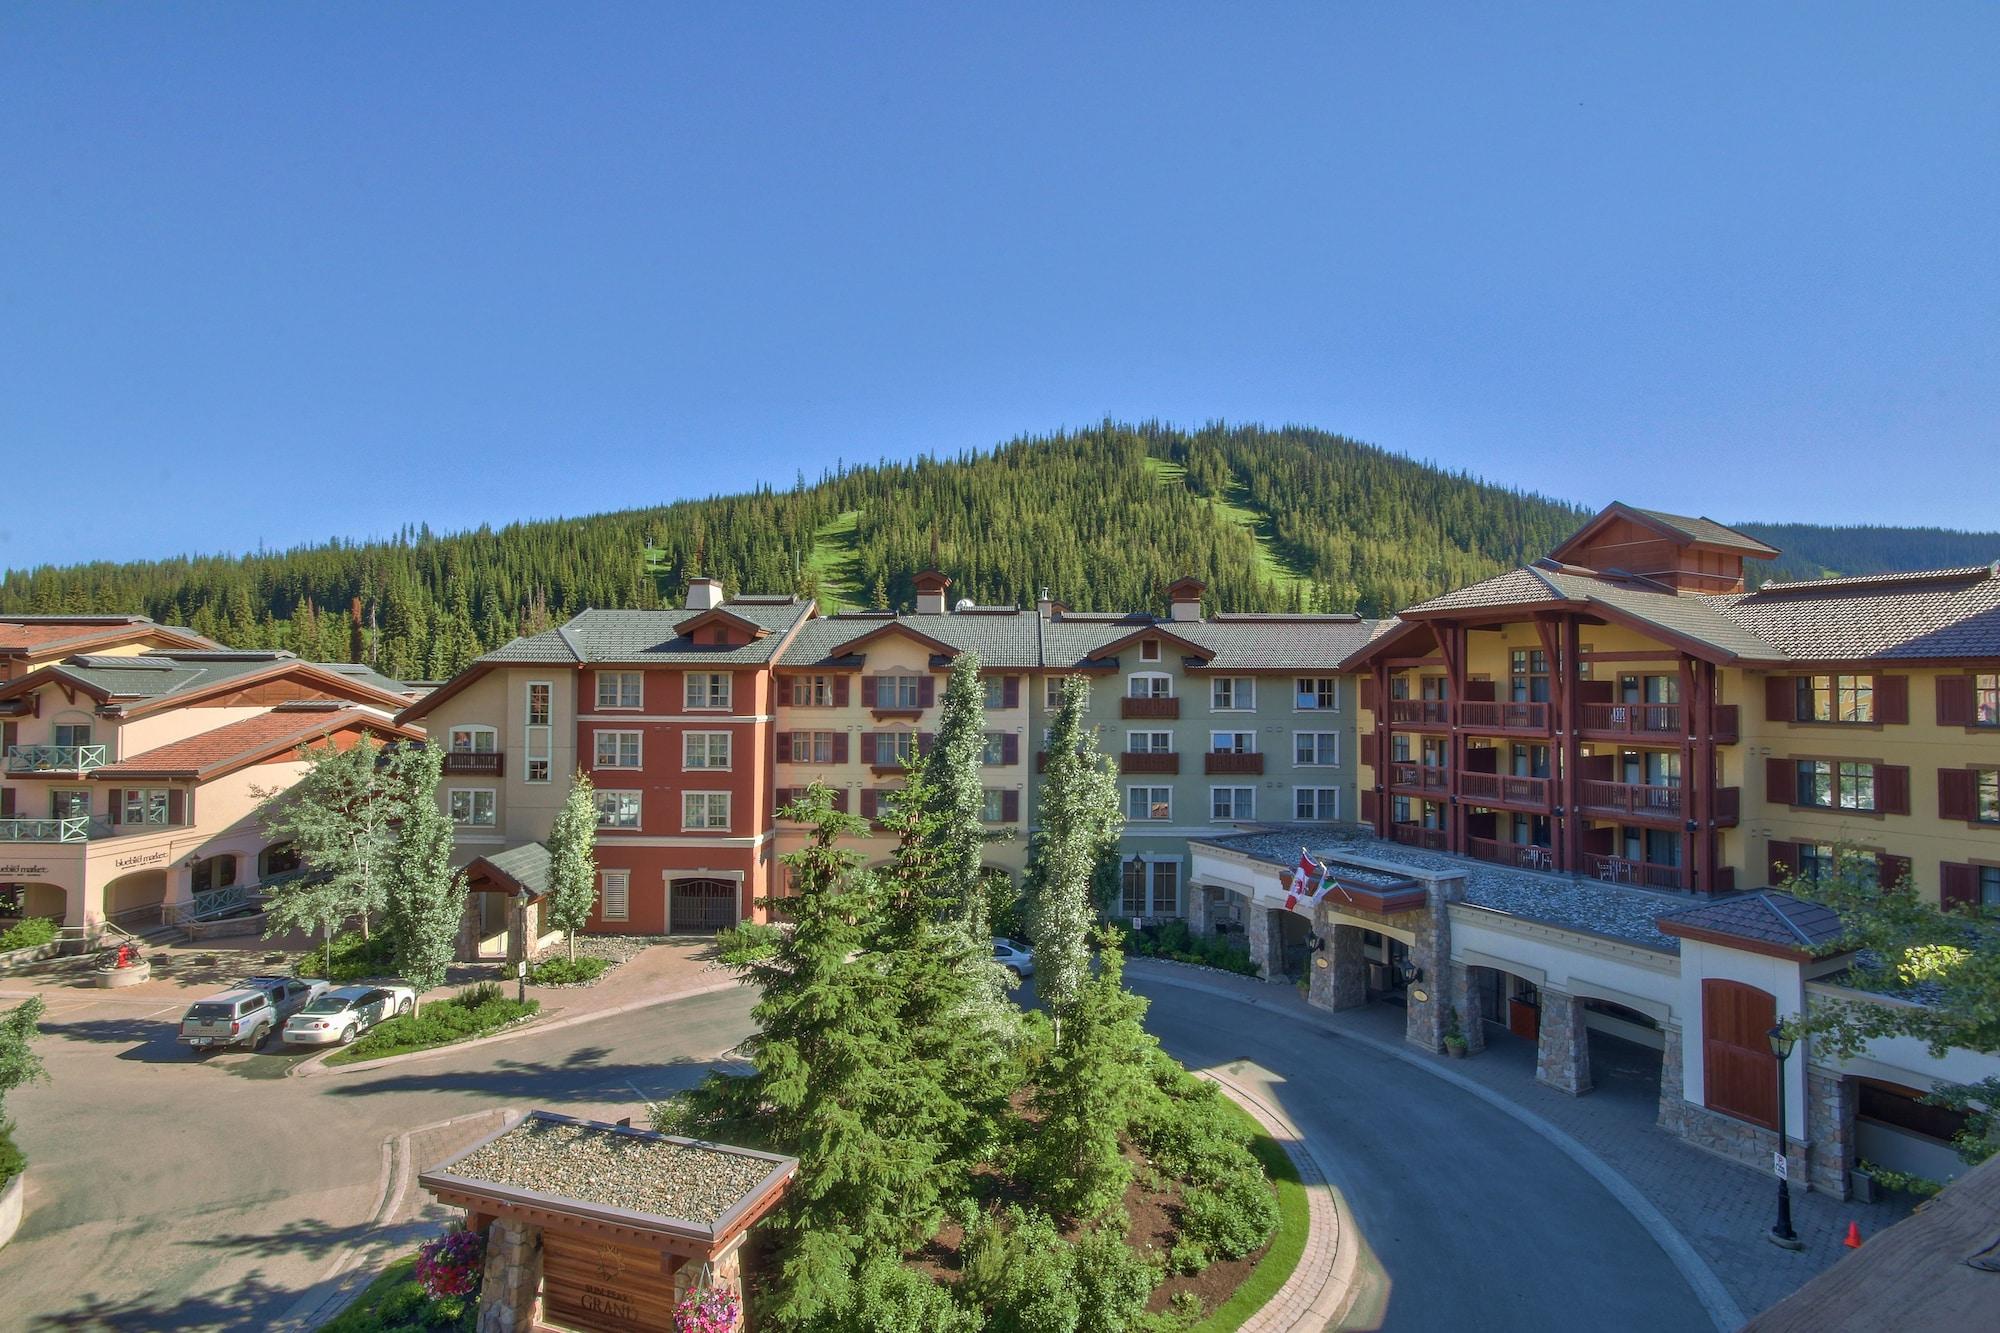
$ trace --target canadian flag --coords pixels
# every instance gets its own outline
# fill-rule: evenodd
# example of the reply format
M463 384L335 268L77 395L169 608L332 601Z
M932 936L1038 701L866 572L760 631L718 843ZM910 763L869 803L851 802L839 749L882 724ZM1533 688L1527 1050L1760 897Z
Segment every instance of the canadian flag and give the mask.
M1325 869L1314 861L1307 850L1302 847L1300 858L1285 905L1288 910L1296 910L1302 899L1309 907L1317 902L1325 887Z

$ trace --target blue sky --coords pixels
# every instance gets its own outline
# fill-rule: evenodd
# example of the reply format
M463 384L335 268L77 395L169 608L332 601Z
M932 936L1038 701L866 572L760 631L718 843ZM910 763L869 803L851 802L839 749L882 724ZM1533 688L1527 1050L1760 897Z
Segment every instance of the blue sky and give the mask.
M793 479L834 462L966 449L1101 417L1302 422L1586 504L1616 499L1721 517L1994 525L1994 443L2000 420L2000 100L1992 95L2000 9L1990 5L1163 6L10 5L0 21L0 445L11 499L0 506L0 566L228 549L599 510Z

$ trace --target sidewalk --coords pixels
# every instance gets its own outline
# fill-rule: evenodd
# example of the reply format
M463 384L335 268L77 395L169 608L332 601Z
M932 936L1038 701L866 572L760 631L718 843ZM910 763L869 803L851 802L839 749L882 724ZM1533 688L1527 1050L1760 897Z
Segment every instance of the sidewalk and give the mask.
M1821 1193L1793 1192L1793 1221L1805 1250L1791 1253L1764 1240L1775 1214L1775 1184L1769 1176L1690 1145L1656 1127L1658 1078L1655 1072L1649 1085L1637 1072L1608 1066L1596 1092L1574 1099L1534 1081L1534 1048L1489 1026L1489 1049L1461 1061L1425 1053L1403 1041L1404 1011L1385 1003L1334 1013L1308 1006L1294 988L1177 964L1136 959L1127 964L1133 979L1188 986L1239 999L1385 1050L1455 1083L1471 1083L1593 1154L1645 1197L1708 1266L1745 1317L1764 1310L1848 1253L1842 1244L1848 1221L1858 1221L1865 1239L1907 1215L1907 1208L1891 1204L1841 1203ZM1601 1060L1594 1043L1593 1064L1614 1066L1619 1043L1611 1043Z

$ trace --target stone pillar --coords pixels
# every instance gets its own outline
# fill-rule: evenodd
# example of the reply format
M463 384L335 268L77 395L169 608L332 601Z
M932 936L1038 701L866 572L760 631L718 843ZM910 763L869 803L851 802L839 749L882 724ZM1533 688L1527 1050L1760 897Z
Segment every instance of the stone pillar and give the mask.
M744 1235L740 1235L725 1251L705 1263L697 1259L683 1262L673 1273L674 1300L677 1304L705 1278L707 1289L727 1287L741 1298L743 1293L741 1254Z
M1281 908L1263 908L1252 903L1246 923L1246 938L1251 958L1258 968L1259 976L1266 980L1275 982L1283 980L1283 933L1280 918Z
M1361 929L1353 926L1328 924L1323 921L1316 926L1316 931L1326 943L1316 955L1308 997L1309 1003L1336 1011L1362 1007L1366 1002L1366 962L1363 952Z
M1483 1051L1486 1043L1480 993L1474 967L1458 964L1449 964L1449 984L1446 990L1447 1002L1456 1012L1459 1028L1466 1041L1468 1054Z
M1198 884L1190 884L1188 888L1188 901L1187 920L1191 933L1199 936L1209 934L1208 887Z
M1806 1134L1811 1147L1810 1168L1805 1182L1809 1188L1845 1200L1849 1193L1848 1171L1854 1156L1856 1097L1854 1082L1836 1072L1807 1065Z
M1537 1056L1537 1080L1548 1086L1573 1096L1588 1093L1592 1087L1583 1003L1574 996L1544 988L1541 992L1540 1031Z
M1664 1043L1657 1123L1661 1128L1677 1134L1682 1132L1686 1118L1685 1107L1683 1033L1679 1027L1662 1024L1661 1031Z
M542 1246L540 1229L505 1219L497 1219L489 1226L476 1329L478 1333L530 1333L540 1318L540 1293L542 1278Z
M1440 1052L1446 1027L1445 1015L1452 970L1450 959L1450 904L1463 898L1465 883L1462 875L1447 875L1430 880L1425 907L1411 915L1412 940L1409 959L1421 976L1406 992L1406 1041L1428 1052Z

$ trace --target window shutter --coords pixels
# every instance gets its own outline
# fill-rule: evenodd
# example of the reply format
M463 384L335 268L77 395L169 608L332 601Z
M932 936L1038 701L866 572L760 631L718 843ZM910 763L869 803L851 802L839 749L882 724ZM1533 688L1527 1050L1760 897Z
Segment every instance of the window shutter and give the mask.
M1936 721L1940 726L1969 726L1974 724L1974 696L1971 678L1964 676L1948 675L1937 678L1936 687Z
M934 740L934 732L918 732L916 742L916 754L920 756L928 755L932 748Z
M1796 721L1796 698L1793 678L1774 675L1766 677L1765 686L1766 720L1775 722Z
M860 680L860 702L863 707L875 708L877 700L877 678L869 676L863 676Z
M1875 719L1878 723L1896 725L1906 724L1909 720L1909 677L1897 675L1876 675L1873 681Z
M935 678L928 674L920 678L919 687L919 707L928 709L935 704Z
M1797 770L1794 760L1773 757L1766 760L1766 798L1770 803L1790 805L1797 802Z
M832 802L835 810L842 813L847 813L849 806L849 794L847 788L834 789L832 796Z
M1909 875L1911 868L1910 858L1879 852L1876 857L1878 884L1884 887L1892 887L1899 884Z
M169 825L180 826L186 822L186 793L179 790L169 790L167 802L167 818Z
M1372 824L1377 820L1378 795L1375 791L1362 791L1361 796L1361 818L1364 823Z
M1885 814L1907 815L1911 812L1910 795L1910 769L1905 765L1875 765L1874 770L1876 811Z
M18 743L18 722L10 722L0 723L0 755L4 755L4 749L15 747Z
M1799 846L1793 842L1769 839L1766 860L1771 869L1767 872L1771 882L1776 883L1798 875L1800 867Z
M1940 896L1942 906L1948 908L1960 905L1971 905L1976 903L1978 894L1977 872L1975 867L1969 864L1940 862Z
M111 825L119 825L122 821L123 793L121 789L113 788L108 791L109 801L109 811L108 820Z
M791 732L779 731L777 735L777 762L784 763L791 762L793 749Z
M832 685L832 702L834 707L846 707L849 702L849 678L845 675L838 675L833 678Z
M1971 822L1974 818L1976 810L1976 787L1974 771L1967 769L1939 769L1938 774L1938 809L1940 819Z
M1004 679L1002 707L1010 709L1019 707L1020 697L1021 679L1017 676L1009 676Z
M13 788L0 788L0 819L9 819L15 817L15 792Z
M849 756L849 738L846 732L835 732L832 737L832 744L831 748L832 762L836 764L844 764L848 762Z
M872 820L878 815L880 790L873 788L863 788L860 795L860 812L861 816Z
M1015 790L1007 790L1002 792L1002 821L1009 823L1018 822L1020 815L1020 793Z
M1020 762L1020 738L1018 734L1008 733L1002 737L1002 764L1007 765L1014 765Z
M1371 675L1363 678L1360 683L1359 694L1359 706L1363 711L1376 711L1376 691L1375 680Z

